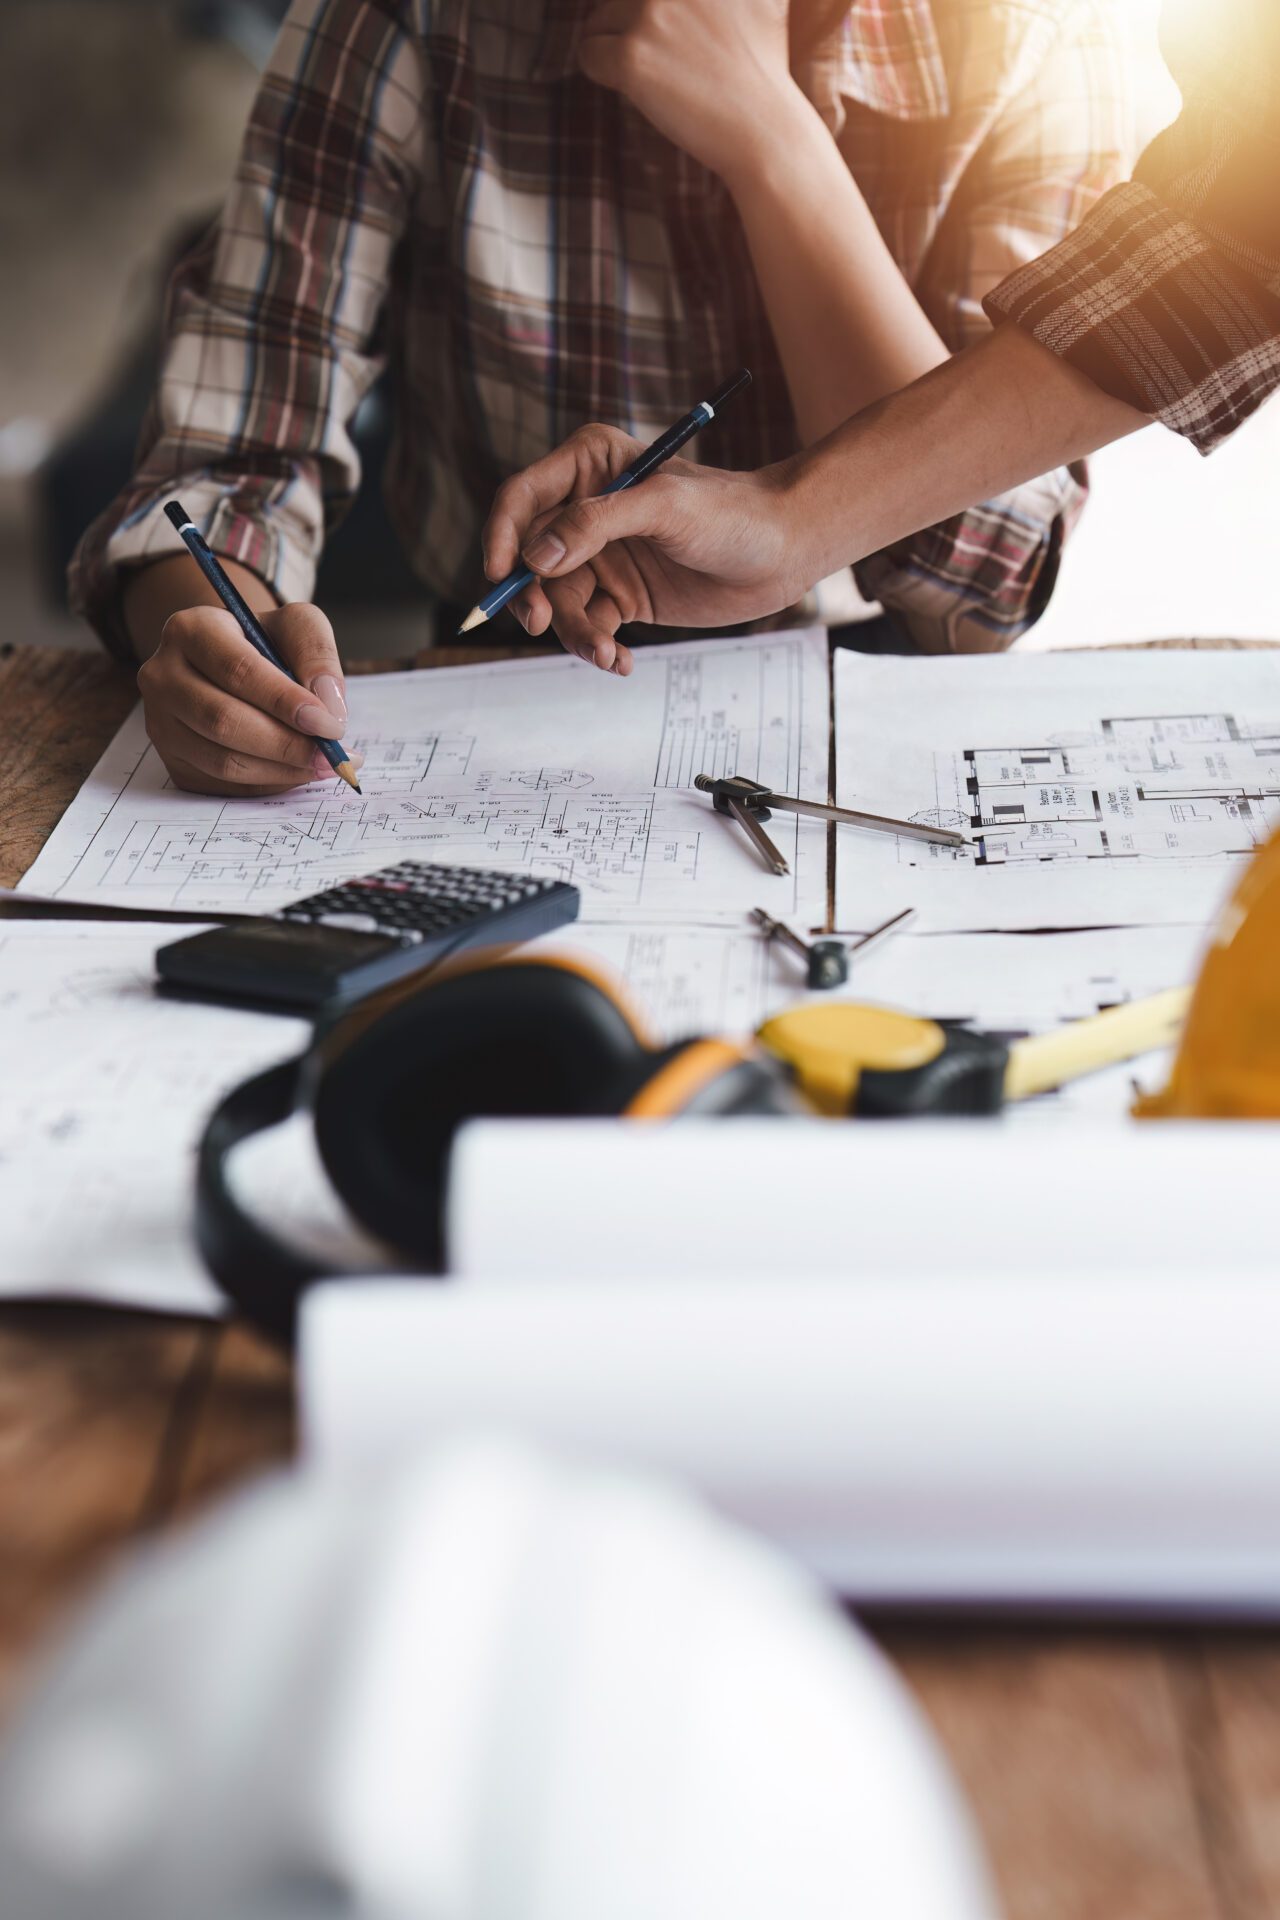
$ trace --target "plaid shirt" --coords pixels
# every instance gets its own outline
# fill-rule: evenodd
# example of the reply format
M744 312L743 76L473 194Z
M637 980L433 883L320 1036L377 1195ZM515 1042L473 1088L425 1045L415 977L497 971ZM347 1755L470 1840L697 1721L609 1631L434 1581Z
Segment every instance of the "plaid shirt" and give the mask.
M1164 41L1167 62L1183 93L1184 112L1145 152L1132 182L1109 193L1070 239L1012 276L985 303L992 319L1012 319L1114 396L1155 416L1208 453L1239 426L1280 383L1280 0L1214 0L1197 14L1167 0Z
M72 568L72 602L122 656L132 657L118 613L119 570L177 549L160 504L177 491L215 549L254 568L284 600L310 599L320 547L360 481L348 423L388 356L395 367L398 422L386 489L390 513L417 572L438 595L468 604L480 579L478 535L498 483L593 418L650 439L739 363L754 370L753 394L694 446L719 465L758 468L796 450L795 423L740 222L722 182L662 138L636 110L576 72L576 43L590 0L295 0L259 89L230 195L216 227L177 270L170 291L165 362L131 486L87 532ZM958 349L989 331L981 301L1011 270L1061 237L1126 170L1127 104L1107 0L856 0L795 59L795 75L827 122L903 273L949 348ZM862 592L895 612L926 649L998 649L1028 627L1048 601L1064 536L1083 501L1083 472L1062 469L870 558L856 570ZM794 0L793 34L813 10Z

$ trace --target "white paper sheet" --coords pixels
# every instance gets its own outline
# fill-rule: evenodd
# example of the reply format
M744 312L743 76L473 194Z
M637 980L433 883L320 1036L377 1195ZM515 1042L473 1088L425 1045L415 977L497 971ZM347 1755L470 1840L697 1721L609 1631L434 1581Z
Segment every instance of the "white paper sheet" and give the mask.
M191 1239L193 1155L204 1121L219 1097L239 1080L299 1051L310 1030L305 1021L157 998L152 990L154 948L197 928L128 924L0 921L0 1296L62 1295L195 1314L220 1311L221 1296L207 1277Z
M803 989L800 963L777 945L748 930L580 925L535 944L529 951L587 954L619 975L656 1040L664 1042L699 1033L748 1036L770 1015L807 1001L866 1000L1016 1039L1194 980L1205 936L1198 927L1123 928L1040 935L1025 934L902 936L854 964L846 987L819 996ZM1091 1075L1082 1081L1007 1109L1005 1123L1015 1124L1051 1113L1118 1117L1130 1108L1135 1078L1146 1090L1163 1083L1170 1056L1160 1051Z
M768 1014L804 996L798 985L799 965L747 927L660 926L621 922L607 925L581 922L527 946L527 954L586 955L620 978L654 1041L662 1043L692 1034L744 1035L754 1030Z
M1280 821L1280 654L1259 653L1111 653L914 660L864 657L841 649L834 658L838 797L847 806L956 827L970 836L971 848L957 852L843 828L837 834L837 920L841 926L870 927L907 904L920 909L920 930L981 930L1207 922L1255 848Z
M1092 1266L1056 1275L979 1274L815 1280L796 1267L748 1281L655 1269L628 1282L422 1285L368 1281L326 1287L303 1308L301 1380L303 1427L308 1452L327 1466L359 1467L427 1438L493 1428L670 1473L767 1536L854 1600L943 1606L963 1603L1277 1616L1280 1612L1280 1533L1276 1528L1275 1461L1280 1451L1280 1396L1274 1391L1280 1300L1270 1265L1251 1275L1214 1263L1195 1273Z
M754 1119L645 1125L615 1121L478 1121L464 1129L451 1157L447 1220L450 1271L465 1278L618 1280L664 1272L692 1276L934 1276L969 1270L1031 1282L1047 1273L1101 1269L1161 1274L1261 1270L1273 1259L1275 1166L1280 1163L1280 1124L1155 1122L1081 1126L1070 1120L1007 1130L985 1121L858 1122Z
M788 881L767 876L742 833L690 787L695 773L735 771L793 793L825 799L828 769L828 672L825 634L796 632L638 649L634 674L624 682L565 656L350 680L348 746L364 750L363 799L330 781L278 799L224 801L180 792L171 785L136 712L125 724L20 885L52 895L154 908L266 910L342 879L406 857L513 868L561 877L581 887L586 918L717 923L739 920L765 890L778 911L818 920L826 907L826 827L778 815L774 835L793 867Z

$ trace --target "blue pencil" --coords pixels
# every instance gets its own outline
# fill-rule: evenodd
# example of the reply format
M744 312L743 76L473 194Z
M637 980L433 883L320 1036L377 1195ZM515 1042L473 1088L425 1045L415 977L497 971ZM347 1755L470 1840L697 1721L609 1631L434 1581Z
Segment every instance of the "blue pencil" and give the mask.
M710 422L733 395L751 383L751 373L741 369L719 387L709 400L701 402L643 451L603 492L608 495L626 490L644 480L678 451L693 435ZM458 634L464 634L486 623L536 578L532 570L522 567L510 574L477 603L458 629Z
M180 535L197 564L223 604L236 620L247 640L263 658L298 684L297 676L273 648L263 628L182 506L175 500L166 504L165 513ZM362 792L353 766L343 746L337 741L317 737L315 744L338 775L358 793Z

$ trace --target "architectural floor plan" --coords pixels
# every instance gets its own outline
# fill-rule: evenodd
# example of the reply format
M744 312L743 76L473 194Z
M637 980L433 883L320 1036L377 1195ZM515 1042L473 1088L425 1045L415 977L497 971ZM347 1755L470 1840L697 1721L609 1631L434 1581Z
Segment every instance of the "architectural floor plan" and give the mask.
M1070 744L968 749L943 764L955 767L964 784L964 800L978 864L1051 859L1200 858L1253 850L1280 821L1280 719L1255 724L1227 712L1181 715L1104 716L1093 739Z
M837 916L854 925L905 904L919 905L925 927L973 929L1204 921L1244 860L1280 822L1280 665L1265 652L1137 655L1118 652L925 662L837 656L837 766L842 803L956 827L970 838L968 849L952 852L845 831L837 839Z
M327 781L276 799L223 801L180 792L171 785L136 712L125 725L25 878L22 887L86 902L118 902L148 908L265 910L339 880L406 857L510 868L561 878L581 887L584 917L715 923L742 915L766 887L778 911L820 919L826 906L826 838L822 824L779 818L776 832L793 870L786 883L763 874L747 842L690 787L695 773L736 771L789 791L824 799L828 774L828 684L825 636L799 632L637 649L634 675L621 681L564 656L350 680L348 745L365 751L361 797Z

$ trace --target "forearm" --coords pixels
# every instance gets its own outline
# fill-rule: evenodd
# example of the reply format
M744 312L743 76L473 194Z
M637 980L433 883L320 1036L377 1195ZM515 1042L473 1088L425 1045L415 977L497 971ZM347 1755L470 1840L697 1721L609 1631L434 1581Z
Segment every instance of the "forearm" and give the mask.
M166 623L174 613L198 606L220 606L220 600L193 559L186 553L172 555L130 571L122 593L122 613L129 637L139 662L148 659L155 651ZM237 562L224 558L222 563L227 574L255 613L268 612L281 604L257 574Z
M768 113L751 118L768 133L745 149L739 166L725 175L748 240L756 277L784 369L802 443L810 446L853 414L905 386L948 358L948 352L895 262L828 129L793 82Z
M786 485L787 517L809 583L987 499L1150 425L1149 417L1113 398L1016 327L1003 327L988 339L848 422L794 462Z
M587 427L500 489L484 537L487 576L500 580L521 554L540 579L522 598L522 616L530 633L542 633L553 618L564 645L608 669L615 664L617 628L636 620L684 626L725 625L778 613L831 573L1082 456L1147 424L1147 416L1110 397L1015 328L1001 331L841 426L816 447L759 472L738 474L676 460L644 486L606 494L603 489L638 449L638 443L603 426ZM590 567L596 584L585 593L580 571Z

